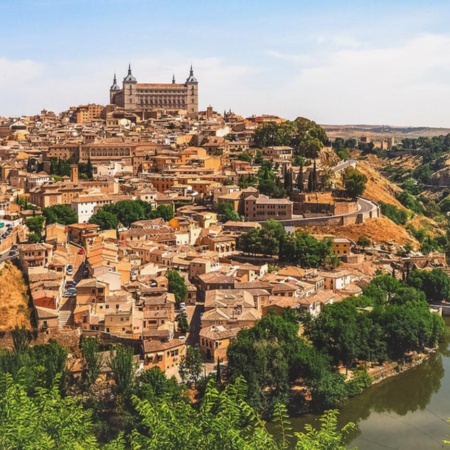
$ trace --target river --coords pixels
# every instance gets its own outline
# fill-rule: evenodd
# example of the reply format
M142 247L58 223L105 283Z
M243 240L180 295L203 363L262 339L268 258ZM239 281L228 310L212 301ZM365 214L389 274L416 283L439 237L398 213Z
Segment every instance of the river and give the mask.
M356 423L356 429L348 438L348 448L356 447L360 450L398 449L403 450L434 450L443 448L443 439L450 439L450 424L446 423L450 416L450 318L446 318L447 336L440 346L438 351L422 364L399 375L385 380L373 386L360 395L348 400L340 410L339 421L340 425L350 422ZM294 431L304 431L304 426L307 422L318 428L319 424L319 416L309 414L300 418L292 419Z

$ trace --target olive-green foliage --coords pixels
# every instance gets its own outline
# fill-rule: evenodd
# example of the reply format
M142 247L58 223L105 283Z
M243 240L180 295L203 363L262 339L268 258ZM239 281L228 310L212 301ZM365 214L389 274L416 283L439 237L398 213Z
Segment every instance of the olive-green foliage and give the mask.
M78 222L78 218L76 212L68 205L63 205L61 204L48 207L43 209L43 216L45 217L47 225L55 223L66 225L72 224Z
M46 219L42 216L34 216L27 219L26 224L29 229L31 233L34 233L40 236L42 235L43 226Z
M408 213L406 211L402 210L391 204L380 202L381 213L386 216L395 223L401 225L405 224L409 217Z
M238 248L246 253L254 254L277 255L281 252L282 247L286 237L286 233L282 224L275 220L269 219L271 220L266 221L260 229L255 228L246 233L243 233L239 238L237 244Z
M397 198L403 206L413 211L418 214L423 214L424 210L422 206L416 198L410 193L406 191L402 192L396 196Z
M314 429L310 424L305 425L306 433L296 433L296 436L299 440L295 449L298 450L322 450L326 449L339 450L347 450L344 439L345 435L356 429L354 423L349 423L340 430L338 430L337 417L337 410L331 410L324 413L324 414L320 419L321 426L319 430Z
M98 225L101 230L106 230L117 229L118 225L119 225L119 221L116 215L108 211L103 208L101 208L98 212L92 215L89 220L89 223Z
M117 393L125 398L129 394L133 386L134 381L135 369L133 358L133 349L119 345L113 348L110 353L110 359L109 363L115 383L115 388Z
M293 121L287 121L280 124L270 123L258 128L255 132L254 137L254 143L256 147L262 148L270 146L277 146L279 145L292 146L295 154L311 158L316 158L321 148L329 143L325 130L314 122L304 118L299 117Z
M292 310L288 310L281 316L270 314L256 323L255 327L240 331L229 347L227 355L232 379L243 376L249 385L248 398L250 404L266 415L270 414L273 402L288 395L290 385L301 379L303 384L311 389L315 406L319 409L323 409L339 403L346 395L346 391L344 379L334 372L326 355L320 353L312 347L302 338L298 336L298 318Z
M185 278L180 275L176 270L170 270L166 272L166 277L168 280L168 292L174 294L177 307L179 307L180 302L183 302L186 298L188 293L188 289L187 287Z
M104 206L100 211L105 211L110 213L114 215L121 224L126 227L130 227L132 223L137 221L151 218L152 208L150 204L140 200L123 200L116 203Z
M430 312L424 293L429 284L420 284L423 279L411 274L411 285L422 286L417 289L386 275L376 277L364 291L364 295L357 298L348 298L339 303L325 306L318 318L305 324L305 333L316 347L330 356L336 364L342 363L347 367L353 366L356 359L375 361L382 361L390 357L401 357L405 352L420 350L426 347L434 347L443 334L444 326L442 318L436 314ZM440 275L436 275L435 283L446 292L448 288L447 281ZM428 283L428 275L424 275Z
M233 205L229 203L225 202L219 202L216 208L216 211L219 215L221 221L225 223L225 222L232 221L240 221L240 217L239 215L234 209Z
M306 232L300 231L295 232L295 233L288 235L284 241L279 255L280 260L298 265L305 268L322 266L333 254L331 240L327 239L319 240L315 238Z
M33 396L28 396L24 383L15 383L11 374L2 374L0 378L0 448L7 449L74 449L95 449L99 448L92 433L92 426L91 413L84 410L78 400L69 396L62 399L57 387L58 383L58 377L50 388L38 388Z
M367 181L367 177L356 169L350 167L344 171L343 178L343 182L345 189L347 193L350 197L355 198L360 196L364 193L366 186Z
M415 288L424 292L428 301L432 303L437 303L450 298L450 278L446 273L439 269L434 269L430 271L425 271L417 270L411 271L407 280L407 284Z

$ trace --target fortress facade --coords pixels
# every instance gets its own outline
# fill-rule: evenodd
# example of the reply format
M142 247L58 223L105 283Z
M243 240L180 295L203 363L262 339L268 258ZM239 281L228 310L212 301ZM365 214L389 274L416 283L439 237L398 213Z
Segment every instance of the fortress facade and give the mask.
M157 109L180 110L186 110L188 114L193 116L198 113L198 82L194 75L193 70L191 66L189 75L185 82L181 84L175 82L175 75L170 83L165 84L157 83L138 83L136 78L132 75L131 64L128 69L128 74L123 80L121 88L117 83L116 75L114 75L113 83L110 89L110 104L116 105L123 108L128 111L132 111L143 116L148 111L152 111Z

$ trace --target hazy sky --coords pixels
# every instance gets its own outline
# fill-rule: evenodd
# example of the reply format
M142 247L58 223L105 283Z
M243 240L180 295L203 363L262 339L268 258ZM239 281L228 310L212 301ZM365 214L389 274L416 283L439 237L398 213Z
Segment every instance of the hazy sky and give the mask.
M218 112L228 108L243 115L271 113L292 119L302 115L323 124L363 123L401 125L450 126L450 2L435 0L333 0L222 0L0 0L0 117L36 113L44 107L57 112L86 102L107 103L113 75L116 70L120 84L131 61L134 76L141 82L170 82L174 72L178 83L186 80L191 62L199 82L200 108L205 109L210 103Z

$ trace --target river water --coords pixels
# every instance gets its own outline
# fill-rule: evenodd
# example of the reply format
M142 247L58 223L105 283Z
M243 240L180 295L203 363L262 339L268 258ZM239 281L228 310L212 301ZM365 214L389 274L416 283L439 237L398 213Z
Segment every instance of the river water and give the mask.
M404 450L433 450L442 448L444 439L450 440L450 424L446 422L450 417L450 332L445 339L441 344L439 351L422 364L399 375L385 380L371 387L362 394L347 401L340 411L339 420L340 426L349 422L356 423L356 430L348 436L348 448L356 447L361 450L399 449ZM319 416L307 415L300 418L292 419L294 431L304 431L304 426L307 422L318 428L319 424ZM447 332L450 331L450 319L446 318ZM450 450L450 446L444 446Z

